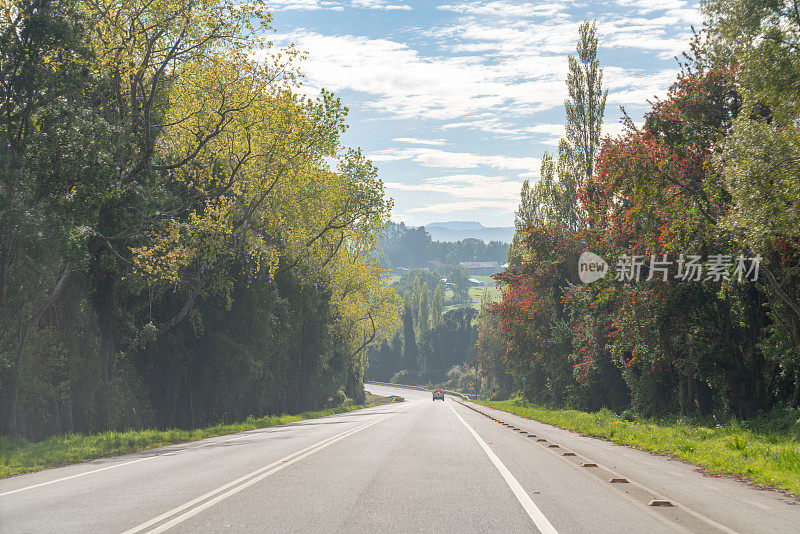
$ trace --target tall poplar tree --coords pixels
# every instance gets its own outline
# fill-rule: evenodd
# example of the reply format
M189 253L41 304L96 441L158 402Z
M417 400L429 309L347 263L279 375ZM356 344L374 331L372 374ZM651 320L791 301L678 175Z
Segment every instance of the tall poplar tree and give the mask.
M425 331L429 330L430 306L430 297L427 282L424 282L420 289L418 312L418 317L420 337L422 336Z
M597 57L597 48L596 21L591 22L587 20L579 27L579 40L577 46L577 57L570 55L567 82L570 98L565 102L566 116L566 136L567 146L559 148L559 156L568 155L571 169L577 186L582 185L586 179L591 178L594 171L594 159L599 147L607 94L602 87L603 70L599 65Z
M587 20L579 27L579 38L576 49L577 55L569 55L569 70L566 81L569 97L565 102L566 119L565 136L559 143L557 162L547 152L543 155L539 181L531 187L527 180L523 185L520 204L515 216L516 233L509 251L509 263L513 265L521 260L523 254L520 234L526 225L535 221L558 222L570 229L577 230L580 220L577 193L582 184L594 174L594 158L599 149L607 94L602 88L603 71L597 58L597 47L596 22Z
M431 316L434 328L442 323L443 301L443 288L441 284L437 284L432 298L431 307Z

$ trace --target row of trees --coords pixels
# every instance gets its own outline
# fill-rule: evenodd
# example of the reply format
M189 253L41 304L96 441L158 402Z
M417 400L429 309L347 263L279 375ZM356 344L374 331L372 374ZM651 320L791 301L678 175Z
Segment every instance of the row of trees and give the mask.
M402 223L394 223L390 222L384 230L381 242L383 265L388 269L400 267L428 267L430 261L437 261L444 264L453 265L462 262L476 262L480 261L489 262L505 263L508 248L508 244L497 241L486 243L482 239L466 238L456 242L432 241L431 236L424 227L409 227Z
M396 291L407 301L409 297L418 301L420 294L419 288L433 288L433 295L439 295L438 299L446 305L467 305L471 303L471 297L468 291L473 284L470 280L469 272L461 265L446 265L433 270L414 269L402 272L400 279L392 284ZM417 302L414 307L419 307Z
M368 377L375 380L392 380L402 384L441 383L453 366L471 362L475 355L473 346L478 337L473 322L478 312L471 307L453 309L443 313L443 297L446 285L438 282L431 297L428 282L416 275L410 288L403 293L402 331L398 331L392 339L370 348Z
M800 15L785 4L758 0L707 1L708 27L697 35L666 98L654 102L640 129L627 119L627 131L619 137L600 139L605 102L594 24L583 24L576 55L569 64L566 138L560 142L556 159L544 156L540 183L524 185L508 270L495 276L503 288L503 301L494 305L480 327L479 355L484 373L498 385L511 372L518 388L524 375L526 397L553 405L631 407L644 414L728 412L745 418L763 410L798 406L800 402L800 218L800 149L798 131L800 62L797 55ZM639 281L618 281L611 275L591 284L581 284L577 269L579 254L588 250L605 258L612 267L626 255L677 259L682 255L724 255L762 258L758 280L734 276L732 265L724 275L691 281L677 280L674 267L666 280L650 274L645 260Z
M316 407L338 392L360 400L367 344L394 331L400 306L396 292L382 284L375 252L390 209L375 168L359 152L340 145L347 109L329 92L313 100L300 95L294 48L277 50L265 39L271 19L261 2L234 4L219 0L13 0L0 7L0 241L0 391L2 432L38 438L53 433L148 425L195 425L231 418Z

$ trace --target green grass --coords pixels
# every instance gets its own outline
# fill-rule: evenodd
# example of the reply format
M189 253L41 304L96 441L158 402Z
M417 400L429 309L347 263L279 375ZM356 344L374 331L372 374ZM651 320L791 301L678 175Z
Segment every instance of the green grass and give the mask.
M295 415L266 416L258 419L251 417L242 422L218 425L191 430L174 429L160 430L148 429L119 432L109 431L97 434L70 434L54 436L40 442L30 442L22 438L13 438L0 435L0 478L16 475L57 466L99 458L130 453L167 445L192 441L223 435L342 413L383 404L383 401L370 404L347 406L317 411L310 411Z
M481 286L474 286L469 288L469 294L471 301L467 306L480 310L482 301L483 292L485 288L488 288L492 300L497 301L501 299L501 291L496 287L495 282L490 276L474 275L469 276L479 280L484 284ZM464 305L449 305L444 307L444 311L464 307ZM448 296L452 296L452 292L448 292Z
M476 401L480 404L584 434L607 439L613 442L673 456L702 467L711 474L727 473L744 477L760 484L778 487L800 497L800 410L788 411L780 414L743 422L732 420L721 424L705 426L685 419L667 420L644 419L633 417L622 418L613 412L606 410L590 413L574 410L551 410L525 404L518 400L503 401Z
M478 310L481 308L481 303L484 287L488 287L493 300L499 300L501 296L501 291L496 287L495 282L490 276L480 275L470 275L470 278L474 278L480 280L483 285L469 288L470 303L466 304L450 304L443 307L444 312L463 307L472 307ZM386 274L386 284L391 285L401 280L401 275L393 274ZM453 294L452 289L445 292L445 298L452 298ZM430 288L431 293L434 288Z
M386 274L386 282L388 285L392 285L400 281L401 279L401 275L390 274Z

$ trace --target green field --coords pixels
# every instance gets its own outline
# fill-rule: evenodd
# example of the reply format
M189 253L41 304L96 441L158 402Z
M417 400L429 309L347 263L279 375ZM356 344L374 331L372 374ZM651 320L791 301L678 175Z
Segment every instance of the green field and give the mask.
M481 280L482 286L474 286L469 289L469 293L471 300L470 306L476 309L480 310L482 297L484 288L488 287L492 300L499 300L501 295L500 290L495 286L495 282L490 276L476 275L472 275L469 277ZM386 280L388 285L392 285L400 281L401 276L396 274L386 274ZM461 307L463 306L451 304L444 307L443 311L447 311ZM453 292L448 290L445 295L446 299L452 298Z
M470 306L476 309L480 310L482 297L484 288L489 288L491 298L494 302L500 300L501 294L500 290L495 285L495 281L489 276L474 275L469 277L480 280L483 285L471 287L469 290L469 294L471 298L471 302ZM444 311L458 308L462 305L448 305L450 306L445 306ZM448 296L453 295L449 291Z
M779 415L743 422L732 420L724 423L705 426L685 419L667 420L643 419L629 416L624 418L608 410L589 413L576 410L554 410L527 405L518 400L503 401L476 401L487 406L587 435L604 438L617 443L672 456L702 467L711 474L731 474L741 476L763 485L775 486L800 497L800 410L788 411Z
M388 274L387 273L386 278L388 285L392 285L400 281L401 277L400 275L392 274Z
M159 430L150 429L119 432L109 431L98 434L71 434L54 436L40 442L30 442L24 439L0 436L0 478L7 477L57 466L99 458L131 453L153 448L288 423L342 413L382 404L385 402L376 402L372 404L345 406L325 410L304 412L300 414L269 416L257 419L251 417L242 422L218 425L192 430L175 429Z

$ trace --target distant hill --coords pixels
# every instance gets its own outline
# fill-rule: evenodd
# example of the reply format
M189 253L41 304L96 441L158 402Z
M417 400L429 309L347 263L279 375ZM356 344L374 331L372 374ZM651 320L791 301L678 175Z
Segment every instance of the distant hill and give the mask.
M448 222L434 222L424 226L431 236L432 240L437 241L455 242L468 238L480 239L487 243L491 241L498 241L509 243L512 241L514 234L514 227L486 227L478 222L456 221Z

